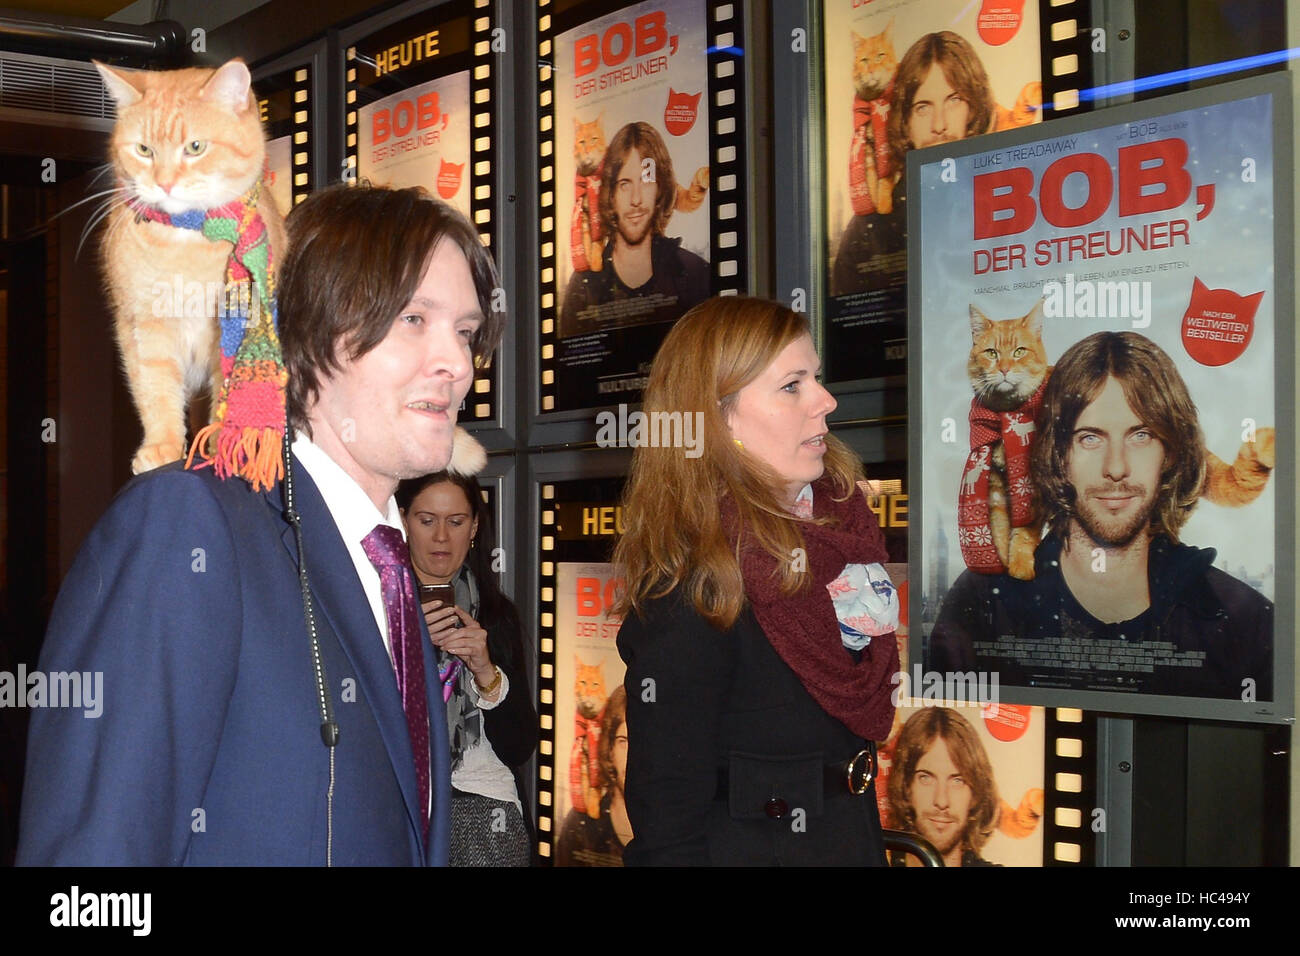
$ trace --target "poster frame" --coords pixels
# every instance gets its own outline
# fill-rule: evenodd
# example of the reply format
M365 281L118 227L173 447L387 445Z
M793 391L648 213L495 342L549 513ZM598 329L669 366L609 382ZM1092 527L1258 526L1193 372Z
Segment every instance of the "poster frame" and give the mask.
M754 70L746 69L746 51L756 49L755 9L746 0L697 0L705 9L705 32L708 40L706 89L709 129L710 190L708 195L712 294L745 294L754 283L752 264L756 247L756 216L760 215L755 186L755 152L752 147ZM536 285L537 320L529 331L533 351L529 369L528 411L530 432L542 441L588 441L594 433L594 416L600 409L617 407L619 401L562 409L554 408L554 383L561 370L554 365L562 290L557 287L555 262L564 239L555 214L553 182L558 174L555 154L555 85L552 50L558 31L552 27L552 0L533 0L534 47L538 62L533 113L537 139L533 155L538 168L540 188L532 197L536 224L532 280ZM596 20L642 0L611 0L591 16ZM724 220L718 213L723 204L734 204L736 210ZM720 190L720 177L735 180L727 190ZM730 124L730 132L718 132L719 120ZM718 92L725 90L732 99L720 104ZM641 402L627 402L622 403L638 408ZM730 35L729 45L718 45ZM548 217L552 228L543 228Z
M308 136L307 150L309 157L307 165L308 181L301 191L294 187L295 205L300 201L299 195L304 197L328 182L327 161L328 142L326 113L329 78L327 74L328 53L326 40L320 39L282 56L260 64L252 69L253 89L257 90L259 82L282 73L303 68L308 69L307 86L308 97L306 129ZM290 210L281 210L282 216L287 216Z
M478 232L490 238L485 245L497 266L502 288L510 291L513 261L505 251L513 247L514 231L504 219L507 188L503 157L515 155L515 125L502 119L510 114L503 93L513 89L514 57L508 42L505 53L490 52L490 43L513 4L506 0L408 0L338 31L333 80L336 85L338 114L331 119L340 149L339 178L349 181L355 178L356 161L355 148L347 144L357 128L347 120L356 113L349 101L350 85L347 72L354 66L348 51L361 41L395 24L431 12L449 4L464 3L470 23L470 55L474 63L470 79L471 143L469 179L471 193L472 219ZM505 332L489 368L478 370L465 401L468 414L458 423L478 436L489 449L504 448L512 443L503 440L496 434L514 424L506 418L516 399L514 388L517 334L511 316L521 315L520 302L507 295ZM491 167L486 175L477 174L472 167L485 160ZM487 103L481 103L476 98L480 89L487 89ZM479 190L486 188L485 199L475 198ZM476 21L487 18L483 29L476 28ZM488 409L476 414L474 406L486 405ZM481 54L476 50L485 44L489 45ZM484 141L482 150L474 140Z
M1007 702L1136 715L1165 716L1258 723L1291 723L1295 713L1295 445L1295 334L1293 324L1285 320L1295 296L1293 263L1288 257L1294 249L1292 104L1289 73L1273 73L1174 94L946 145L941 156L917 150L908 156L907 176L917 183L922 165L1078 134L1086 134L1117 125L1150 121L1170 114L1267 94L1272 96L1272 128L1274 211L1273 243L1274 323L1274 419L1278 441L1277 464L1269 480L1274 484L1275 563L1273 698L1271 702L1086 690L1035 688L1002 684L1002 698ZM922 371L921 313L925 266L920 254L922 195L909 206L908 379L920 383ZM929 570L921 563L924 537L929 527L923 511L918 507L909 528L909 575L913 580L924 581ZM909 486L919 494L920 473L927 467L921 427L912 427L909 436ZM920 387L909 391L909 420L914 423L924 422ZM911 636L909 651L912 660L922 660L923 628L917 626ZM910 619L921 622L921 588L911 593Z

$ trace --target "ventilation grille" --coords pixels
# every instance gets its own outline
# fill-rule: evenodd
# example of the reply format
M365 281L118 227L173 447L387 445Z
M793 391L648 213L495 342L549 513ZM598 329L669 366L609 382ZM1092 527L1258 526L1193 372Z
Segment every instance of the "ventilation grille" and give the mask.
M27 111L44 115L30 117L31 121L53 125L66 125L71 117L82 118L78 125L89 125L104 129L112 127L114 106L97 71L91 64L12 53L0 54L0 108Z

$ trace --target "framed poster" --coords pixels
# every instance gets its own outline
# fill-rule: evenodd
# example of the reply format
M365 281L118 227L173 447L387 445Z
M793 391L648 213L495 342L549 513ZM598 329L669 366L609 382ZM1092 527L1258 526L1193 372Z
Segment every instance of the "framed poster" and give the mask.
M622 620L609 613L618 596L619 585L609 561L621 527L622 476L553 481L541 484L540 643L541 678L539 689L543 734L539 775L540 815L551 820L541 828L541 855L559 866L622 866L622 848L632 839L622 795L626 756L624 666L614 642Z
M455 207L474 223L485 246L498 258L493 190L496 149L494 143L493 70L502 41L502 32L494 26L494 6L486 0L451 0L404 15L405 7L377 18L344 33L346 123L345 178L401 188L418 186ZM496 419L497 374L490 363L477 371L475 383L457 418L463 423Z
M1291 105L1286 77L1265 76L1053 123L1050 137L1033 128L909 157L911 286L912 460L924 508L912 510L913 581L929 585L913 597L913 660L921 639L927 670L998 673L1003 700L1133 713L1276 722L1292 717L1294 640L1294 419Z
M908 256L906 156L913 150L1040 122L1043 97L1038 3L950 0L825 0L822 19L824 105L823 144L825 244L821 267L824 277L823 337L827 382L843 382L903 374L906 369Z
M746 289L744 174L745 151L741 4L706 0L647 0L633 4L594 0L539 0L540 126L540 412L561 412L640 400L652 357L671 323L707 296Z
M900 702L890 736L881 747L876 793L883 826L925 837L945 858L945 866L1042 866L1044 834L1043 819L1047 811L1044 752L1047 735L1043 708L992 703L939 703L908 698ZM920 860L909 856L906 863L919 866Z
M321 145L315 114L321 99L323 83L321 72L324 44L319 44L260 67L254 73L254 89L267 141L266 149L271 191L278 209L285 216L317 186L321 172Z

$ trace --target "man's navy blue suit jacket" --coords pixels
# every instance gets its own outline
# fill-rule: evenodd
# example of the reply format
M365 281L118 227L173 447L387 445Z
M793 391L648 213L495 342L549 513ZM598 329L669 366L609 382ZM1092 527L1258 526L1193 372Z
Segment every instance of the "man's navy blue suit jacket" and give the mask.
M103 672L102 715L95 719L74 708L32 710L18 854L18 864L150 865L323 865L326 861L329 754L321 739L317 692L297 570L297 550L278 486L272 492L254 493L242 479L218 480L208 468L194 473L172 465L138 477L124 488L85 542L61 588L40 657L41 671ZM333 813L332 859L335 865L445 865L450 839L450 780L445 713L432 649L421 618L430 727L433 816L425 841L410 740L392 666L352 561L315 484L295 458L294 481L322 656L339 728Z

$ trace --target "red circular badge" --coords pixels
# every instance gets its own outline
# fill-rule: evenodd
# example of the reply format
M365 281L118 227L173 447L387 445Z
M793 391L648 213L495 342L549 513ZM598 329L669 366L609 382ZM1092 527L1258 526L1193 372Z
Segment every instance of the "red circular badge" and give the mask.
M1265 292L1242 296L1228 289L1209 289L1195 277L1190 302L1182 321L1182 338L1187 353L1200 364L1213 367L1225 365L1239 358L1248 346L1253 335L1255 314Z
M1031 707L1026 705L1014 705L998 703L991 703L983 706L982 713L986 728L995 739L1006 742L1017 740L1028 730L1031 714Z

